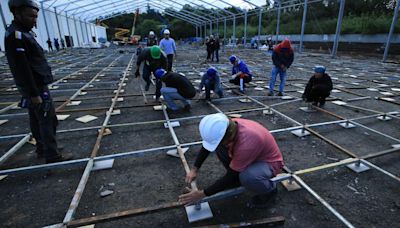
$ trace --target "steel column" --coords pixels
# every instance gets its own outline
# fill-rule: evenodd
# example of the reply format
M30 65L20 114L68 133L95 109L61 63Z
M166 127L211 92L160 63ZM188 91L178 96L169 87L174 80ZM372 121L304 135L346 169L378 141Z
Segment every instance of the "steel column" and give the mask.
M45 11L43 4L43 3L42 1L41 6L42 12L45 24L45 26L47 34L48 39L50 39L50 37L47 21Z
M223 50L221 51L225 52L225 48L226 38L226 21L227 23L226 18L224 18L224 36L223 45L222 43Z
M400 0L397 0L397 1L394 13L392 22L389 33L387 39L386 43L385 48L383 59L383 63L384 62L388 59L387 58L390 48L391 41L392 35L394 31L396 24L399 10L400 6Z
M247 10L245 10L244 15L245 15L244 20L244 46L246 45L247 41Z
M339 39L341 28L344 11L345 4L345 0L340 0L340 6L336 31L334 42L334 44L332 52L332 57L335 58L337 53Z
M262 12L263 8L260 8L259 11L259 15L258 30L258 34L257 45L259 45L260 36L261 34L262 18Z
M70 46L73 47L73 45L71 41L72 35L70 29L70 27L68 15L66 11L65 13L67 24L68 33L70 44ZM67 45L66 43L66 48L68 48Z
M232 38L233 36L233 40L236 44L236 17L237 16L233 15L233 31Z
M300 43L299 52L302 53L303 51L303 47L304 33L306 22L307 12L308 4L308 0L305 0L304 2L304 6L302 23L301 32Z
M64 38L62 36L62 35L60 26L57 12L57 8L55 7L54 6L54 11L56 19L57 26L60 39Z
M7 28L7 25L4 14L1 4L0 5L0 14L2 21L2 22L6 31Z
M281 0L278 0L277 18L276 33L276 43L278 43L278 38L280 31L280 24L281 8Z
M77 42L79 48L80 46L80 42L78 30L77 26L76 19L77 18L73 17L75 28L76 35L77 37Z

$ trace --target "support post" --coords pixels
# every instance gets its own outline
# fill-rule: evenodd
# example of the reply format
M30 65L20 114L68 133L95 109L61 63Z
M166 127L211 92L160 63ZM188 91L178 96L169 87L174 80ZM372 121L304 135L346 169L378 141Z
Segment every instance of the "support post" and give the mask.
M64 38L62 36L62 35L60 26L57 12L57 8L55 7L54 6L54 10L57 26L60 39Z
M221 51L225 52L226 37L226 18L224 18L224 37L223 46L222 44L223 50Z
M71 37L72 37L71 33L70 28L69 20L67 12L65 13L67 24L67 26L69 39L70 43L69 41L71 47L73 47L73 45L71 41ZM67 44L66 47L67 49Z
M209 22L210 30L210 35L214 34L213 33L212 25L212 21Z
M277 18L276 34L276 43L278 43L278 38L280 31L280 24L281 8L281 2L282 1L278 0Z
M204 27L204 36L206 39L207 34L206 36L207 27L207 24L205 22Z
M400 7L400 1L398 0L397 1L394 13L392 22L389 33L387 39L386 43L385 48L383 59L383 61L384 63L387 59L388 54L390 49L391 39L393 33L395 28L398 16L399 9Z
M73 17L75 28L76 35L77 37L77 42L79 48L80 46L80 42L78 30L77 26L76 19L77 18Z
M236 44L236 17L234 14L233 19L233 31L232 38L233 36L233 40Z
M247 10L245 10L244 15L244 46L246 46L247 40Z
M259 11L259 15L258 28L258 37L257 41L259 42L260 40L261 33L262 19L262 12L263 8L260 7ZM259 47L259 43L258 43L257 44Z
M42 1L41 3L41 7L44 20L45 24L46 31L48 39L50 39L50 36L48 26L46 17L45 10L43 3Z
M82 24L83 23L81 19L79 19L79 24L81 29L82 37L82 42L83 44L85 39L84 32Z
M302 22L301 32L300 43L299 52L302 53L303 51L303 46L304 34L306 21L307 13L308 4L308 0L305 0L304 3L303 17Z
M344 10L345 4L345 0L340 0L340 6L336 31L334 42L334 44L332 52L332 58L336 58L340 33L342 22Z
M7 29L7 25L4 14L1 4L0 5L0 14L4 28L5 28L5 31Z

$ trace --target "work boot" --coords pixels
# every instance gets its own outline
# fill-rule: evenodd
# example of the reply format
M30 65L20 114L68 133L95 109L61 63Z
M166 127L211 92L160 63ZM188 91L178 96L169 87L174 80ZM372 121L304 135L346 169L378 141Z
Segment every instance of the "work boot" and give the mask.
M318 102L315 101L313 102L312 103L313 106L318 106Z
M37 150L35 151L37 159L40 159L45 158L44 152L40 150L35 149ZM62 146L58 146L57 149L57 151L62 152L64 149L64 147Z
M281 92L279 92L277 96L283 96L283 93Z
M271 205L271 203L274 203L277 193L278 192L276 186L273 190L266 194L261 194L253 196L249 205L250 208L265 208Z
M150 86L150 84L146 84L145 89L145 91L148 91Z
M53 163L66 161L71 160L75 159L74 158L71 154L66 154L62 155L60 154L55 157L50 159L46 159L46 163Z
M191 106L192 105L188 104L184 106L183 110L187 112L189 112L191 108Z
M266 95L270 96L274 96L274 93L271 91Z

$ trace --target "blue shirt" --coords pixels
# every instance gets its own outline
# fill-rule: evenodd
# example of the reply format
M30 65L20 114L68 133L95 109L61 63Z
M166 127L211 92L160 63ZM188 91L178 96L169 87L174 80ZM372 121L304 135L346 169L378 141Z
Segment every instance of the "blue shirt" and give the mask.
M172 54L174 54L176 51L176 47L174 39L171 38L167 39L163 38L160 42L160 47L167 55Z
M239 60L238 64L234 66L233 65L232 71L232 75L237 74L235 73L241 72L245 74L246 74L251 77L252 76L246 64L241 60Z
M222 87L220 77L218 73L216 75L212 76L211 76L206 73L202 76L201 82L199 86L199 90L201 91L203 87L207 85L211 86L213 85L214 87L214 91L219 92L217 91L222 91Z

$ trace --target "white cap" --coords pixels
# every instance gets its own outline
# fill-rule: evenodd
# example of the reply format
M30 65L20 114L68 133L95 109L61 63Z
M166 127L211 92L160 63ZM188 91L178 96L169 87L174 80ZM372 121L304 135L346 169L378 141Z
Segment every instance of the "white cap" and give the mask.
M155 34L152 30L151 32L150 30L149 35L155 35Z
M163 33L164 34L170 34L170 31L167 29L165 29Z
M225 115L221 113L216 113L218 114L213 114L205 116L201 121L199 125L200 134L203 140L202 144L205 149L211 152L215 151L215 150L218 146L222 140L226 132L229 125L229 119Z

